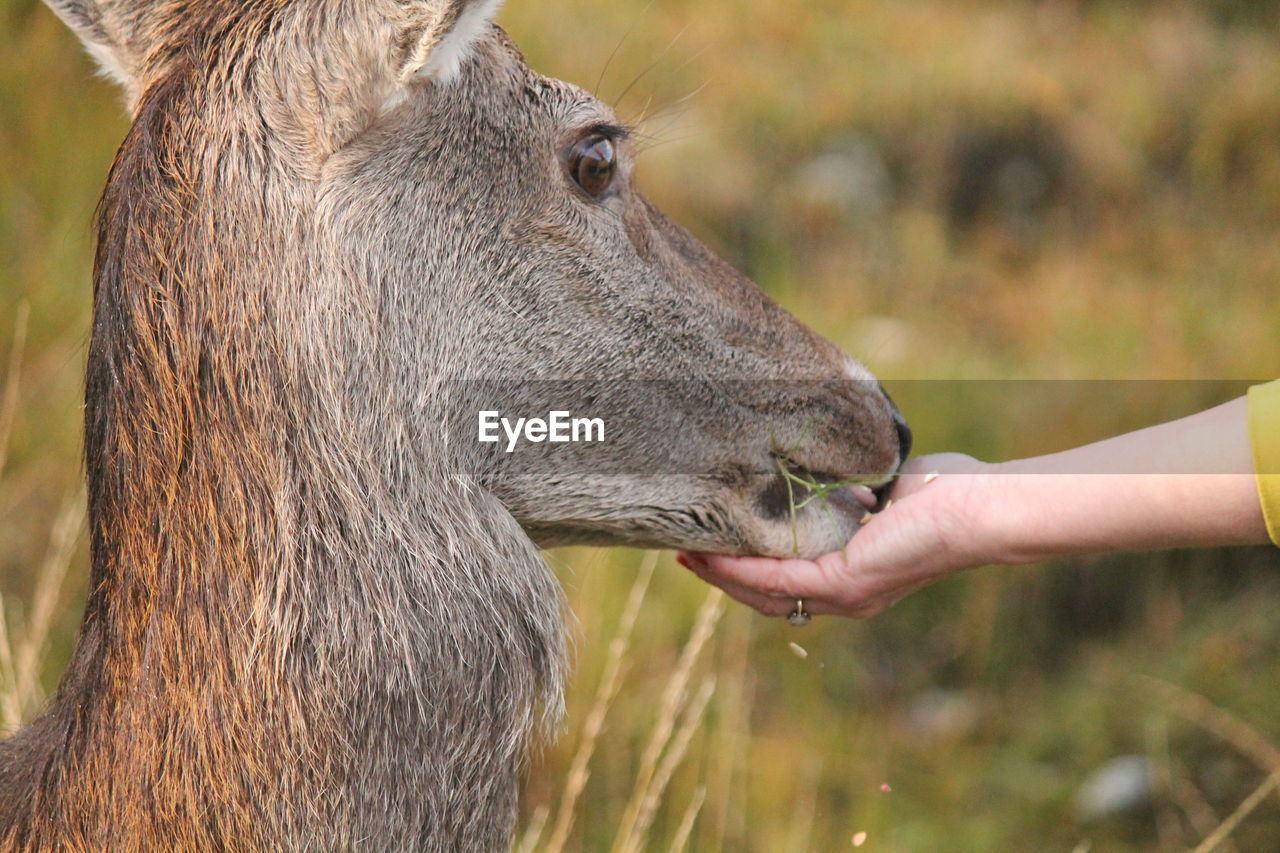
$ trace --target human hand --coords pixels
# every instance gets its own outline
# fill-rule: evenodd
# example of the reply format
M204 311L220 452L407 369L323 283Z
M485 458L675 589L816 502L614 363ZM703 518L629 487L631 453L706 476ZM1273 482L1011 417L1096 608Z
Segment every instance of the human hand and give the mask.
M999 467L959 454L939 454L913 459L905 465L890 494L891 502L863 526L842 552L829 553L814 561L688 553L679 555L680 562L704 580L723 589L728 595L768 616L784 616L794 611L801 600L805 611L813 615L834 614L862 619L875 615L917 589L956 571L1006 559L1005 546L998 533L1000 526L985 523L993 514L1017 512L1017 502L1003 499L1014 486L1009 477L997 477Z
M991 465L956 453L921 457L906 464L891 493L892 504L870 519L844 549L813 561L697 554L681 554L681 562L708 582L769 616L791 614L802 601L805 612L865 618L879 613L909 593L956 571L991 563L1016 564L1067 555L1132 550L1260 544L1269 538L1257 490L1244 397L1195 415L1051 455Z

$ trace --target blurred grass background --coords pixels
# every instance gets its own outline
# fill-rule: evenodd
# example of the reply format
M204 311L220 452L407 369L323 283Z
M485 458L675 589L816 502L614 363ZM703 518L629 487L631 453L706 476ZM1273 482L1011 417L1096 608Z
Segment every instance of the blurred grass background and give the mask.
M911 379L1262 379L1280 370L1280 4L1261 0L840 0L655 0L606 4L574 0L509 0L500 18L538 69L594 89L641 129L640 185L655 201L810 323L884 376L919 434L921 452L953 448L992 459L1049 451L1215 402L1214 385L1159 407L1082 407L1048 420L1033 406ZM644 554L574 549L549 554L574 607L577 663L563 736L530 767L522 821L529 849L608 850L630 825L633 850L820 851L850 849L857 832L869 851L1186 850L1205 838L1280 762L1280 560L1272 549L1086 559L1024 569L979 571L923 591L869 624L823 619L801 632L718 601L662 554L619 662L616 699L596 701ZM117 96L62 27L36 0L0 0L0 354L26 330L0 409L0 589L19 671L29 669L31 685L18 699L11 665L4 722L31 716L64 665L79 617L86 555L72 523L80 511L80 384L89 324L92 210L126 123ZM1241 822L1221 850L1280 851L1280 799L1271 795ZM1136 760L1138 796L1083 808L1078 801L1092 774L1122 756ZM582 792L562 811L568 779ZM588 762L581 745L601 725ZM711 632L698 648L699 611Z

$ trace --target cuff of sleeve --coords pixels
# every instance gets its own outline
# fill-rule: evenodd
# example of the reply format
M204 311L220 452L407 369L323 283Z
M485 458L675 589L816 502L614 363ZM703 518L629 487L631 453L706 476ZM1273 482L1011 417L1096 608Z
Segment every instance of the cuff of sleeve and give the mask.
M1280 380L1250 388L1248 392L1248 415L1250 439L1255 469L1258 492L1268 532L1273 543L1280 546Z

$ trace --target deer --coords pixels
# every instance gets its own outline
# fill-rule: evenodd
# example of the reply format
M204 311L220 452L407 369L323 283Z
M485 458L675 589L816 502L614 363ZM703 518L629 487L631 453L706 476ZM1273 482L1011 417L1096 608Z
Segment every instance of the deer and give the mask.
M882 490L909 451L910 431L883 388L862 365L807 328L635 190L635 140L609 107L579 87L536 74L495 21L496 0L45 0L122 90L132 122L113 162L99 206L83 424L91 578L77 643L44 713L0 743L0 849L7 851L490 851L510 848L526 755L556 729L567 662L563 595L541 549L571 543L764 555L817 554L843 546L867 511L866 488L832 487L824 508L787 499L796 471L831 485L859 476ZM566 470L554 445L516 454L475 440L475 418L493 379L543 383L609 427L590 464Z

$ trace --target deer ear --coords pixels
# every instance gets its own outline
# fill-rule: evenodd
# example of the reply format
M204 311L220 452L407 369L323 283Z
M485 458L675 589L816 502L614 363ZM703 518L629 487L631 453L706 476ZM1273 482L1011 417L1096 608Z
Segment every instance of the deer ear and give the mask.
M107 75L126 88L132 98L136 80L139 57L136 37L147 16L148 7L155 4L131 0L43 0L49 7L82 41L89 52Z
M397 80L402 83L429 79L448 81L456 76L476 40L487 27L502 0L400 0L403 14Z

